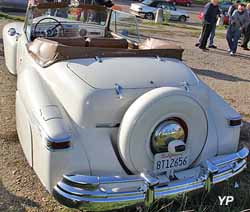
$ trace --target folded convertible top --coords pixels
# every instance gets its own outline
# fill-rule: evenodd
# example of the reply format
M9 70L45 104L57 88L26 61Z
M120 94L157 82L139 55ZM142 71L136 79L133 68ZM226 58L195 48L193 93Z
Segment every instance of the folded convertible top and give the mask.
M114 47L108 48L101 46L100 47L96 46L92 47L87 45L85 46L79 46L65 45L56 41L54 41L42 38L37 38L31 43L27 45L28 50L31 55L36 61L40 65L44 67L48 66L56 62L65 60L74 59L84 58L109 57L164 57L175 58L181 60L182 58L183 49L173 44L170 44L164 41L153 39L149 39L140 45L139 45L138 49L127 49L122 46L119 48Z

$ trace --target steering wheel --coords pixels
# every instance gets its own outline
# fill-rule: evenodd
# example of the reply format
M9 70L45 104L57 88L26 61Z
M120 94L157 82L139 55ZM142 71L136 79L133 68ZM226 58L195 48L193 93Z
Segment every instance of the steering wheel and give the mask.
M36 38L37 34L39 36L43 35L41 36L48 37L55 37L57 35L58 31L56 29L59 27L61 27L64 33L64 28L61 22L54 18L50 17L45 17L47 18L44 18L40 20L35 24L34 31L34 35ZM45 20L51 20L55 21L55 26L52 27L41 32L42 31L37 31L37 28L40 23L44 21Z

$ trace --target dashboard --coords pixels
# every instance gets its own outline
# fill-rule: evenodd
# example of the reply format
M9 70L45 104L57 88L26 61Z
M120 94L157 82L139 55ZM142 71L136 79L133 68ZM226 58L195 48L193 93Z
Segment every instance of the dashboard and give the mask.
M68 38L66 37L73 38L86 37L95 38L100 37L104 37L105 33L105 26L90 24L75 22L59 22L53 21L49 22L45 22L37 23L33 24L31 31L32 40L38 37L51 38L56 38L61 37Z

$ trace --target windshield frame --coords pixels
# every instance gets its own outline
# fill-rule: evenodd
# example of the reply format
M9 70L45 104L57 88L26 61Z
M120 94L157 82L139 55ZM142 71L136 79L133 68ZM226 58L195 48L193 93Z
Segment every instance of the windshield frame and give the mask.
M106 27L108 22L109 14L110 9L104 6L100 5L84 4L82 3L76 6L72 5L69 4L64 2L59 2L61 3L42 3L35 5L29 5L26 12L24 27L24 32L28 41L31 41L31 35L32 25L36 22L32 21L36 18L42 17L42 15L34 18L34 17L33 13L35 9L41 10L58 9L80 9L87 10L100 11L106 13L106 19L104 24L103 25L94 23L85 22L81 21L82 24L99 26L102 27ZM72 20L72 22L77 22L77 20ZM48 15L48 17L52 17L50 16ZM68 19L69 21L70 23L70 19ZM28 27L31 26L30 28Z
M114 33L119 36L124 38L132 42L134 42L139 43L141 40L141 38L139 30L138 19L133 15L129 13L123 12L125 11L115 10L111 10L111 12L109 14L109 19L107 25L108 23L108 30ZM121 26L116 23L118 22L117 15L119 15L120 14L125 16L129 16L133 17L135 21L134 24L137 36L137 37L138 38L134 39L129 36L127 36L118 32L117 26ZM111 27L112 17L116 18L115 19L115 29L114 31L109 27Z

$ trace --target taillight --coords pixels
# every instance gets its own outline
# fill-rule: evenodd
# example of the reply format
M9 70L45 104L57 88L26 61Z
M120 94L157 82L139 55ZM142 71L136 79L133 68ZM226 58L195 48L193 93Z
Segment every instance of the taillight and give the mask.
M56 142L52 142L48 141L47 143L47 147L53 150L61 149L65 149L71 147L71 143L70 141Z
M69 136L66 137L61 139L54 140L49 138L46 138L47 144L46 142L47 147L51 150L55 150L66 149L71 147L71 137Z
M228 122L229 126L233 127L236 126L240 126L242 123L242 117L240 116L236 117L233 117L228 119Z

